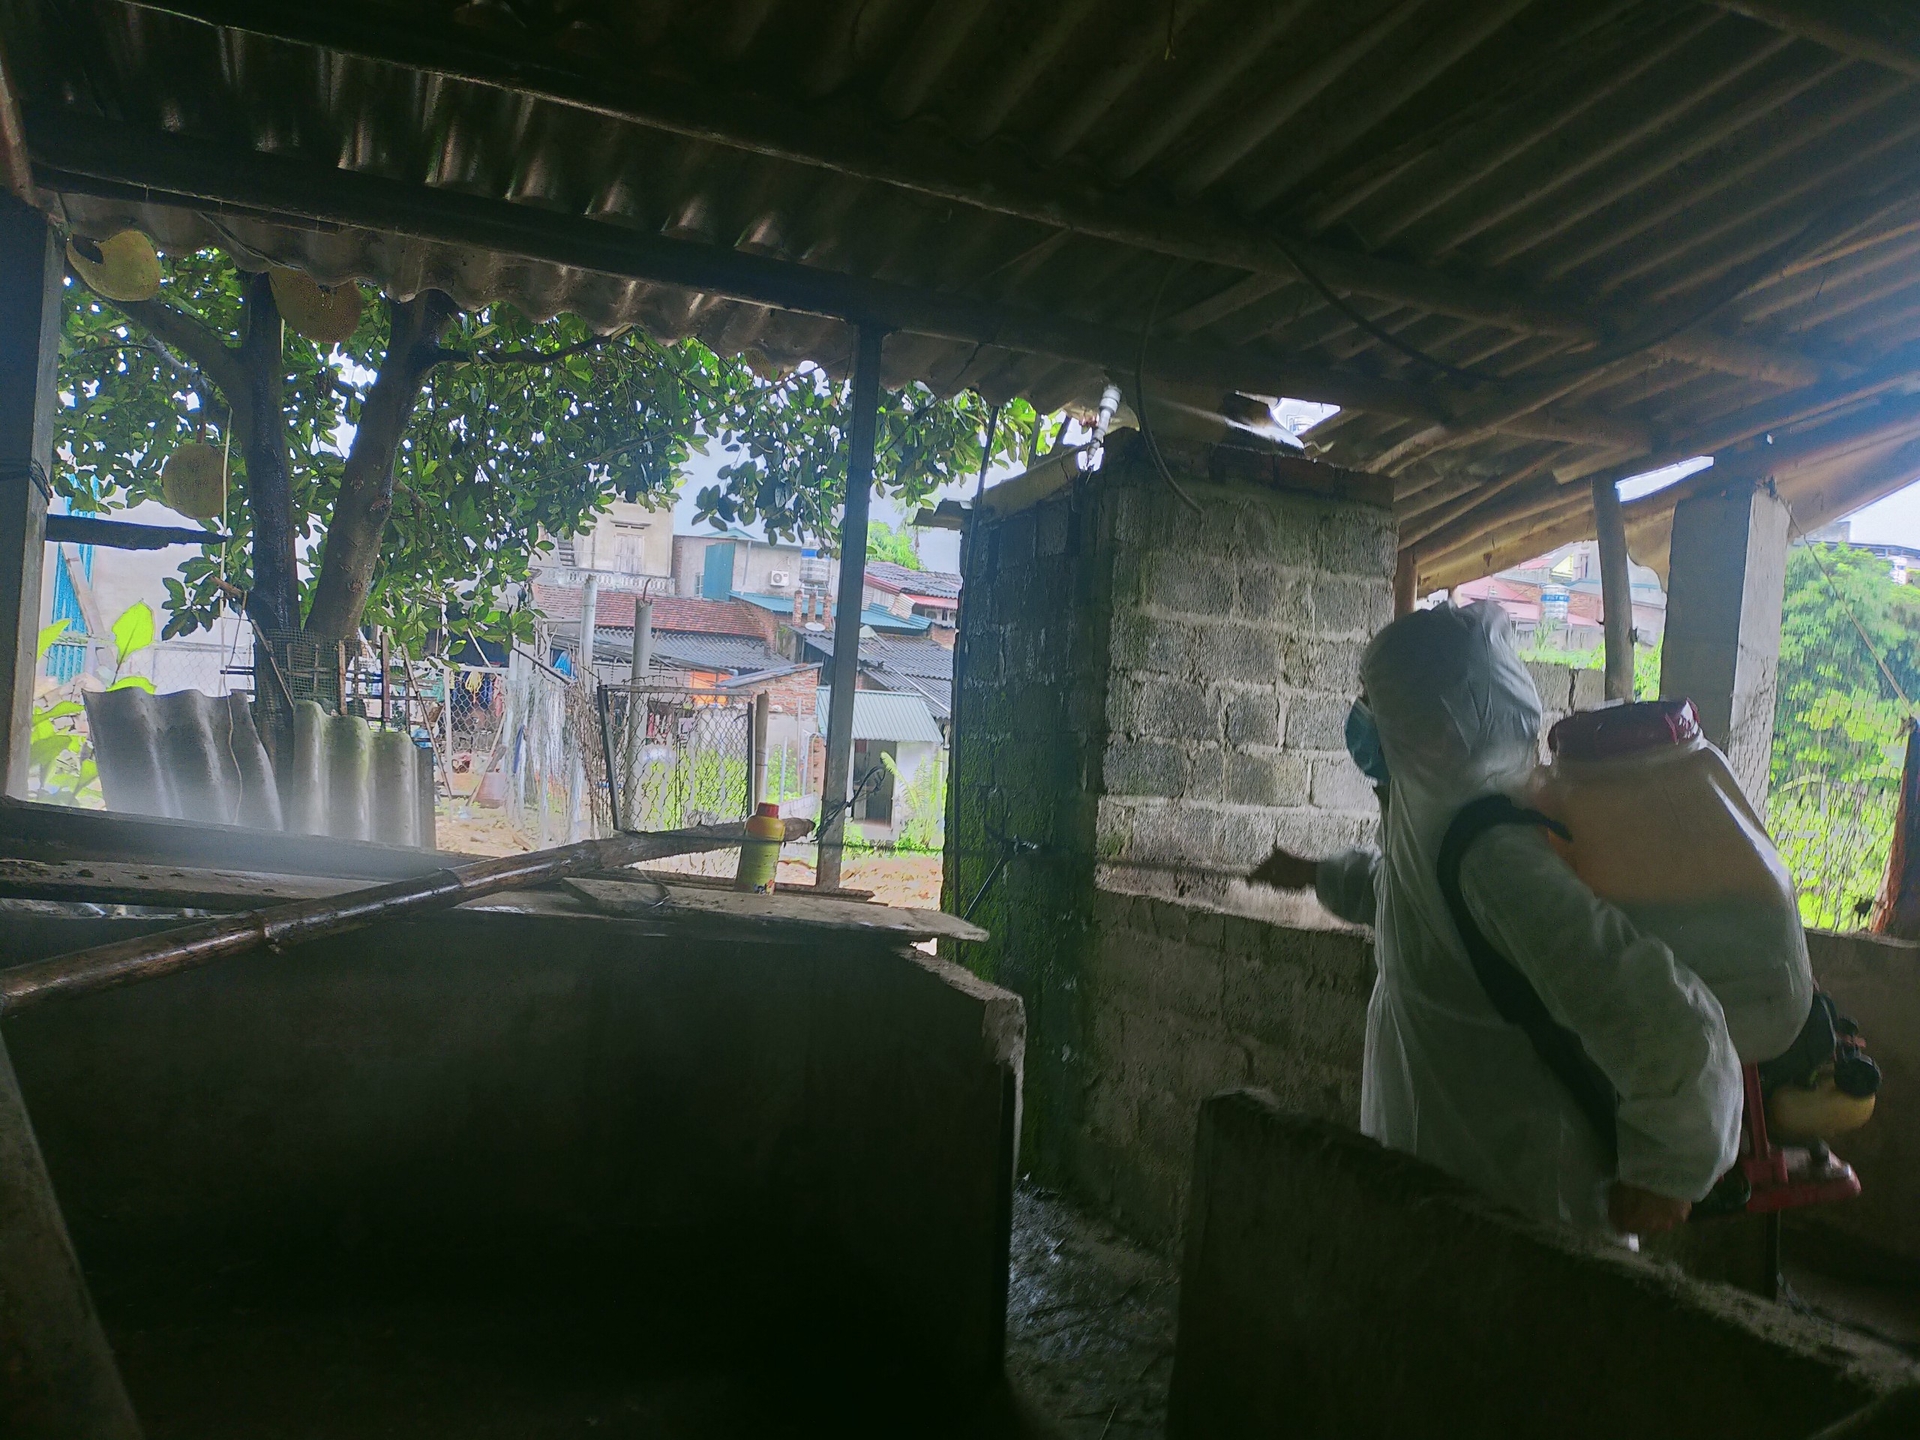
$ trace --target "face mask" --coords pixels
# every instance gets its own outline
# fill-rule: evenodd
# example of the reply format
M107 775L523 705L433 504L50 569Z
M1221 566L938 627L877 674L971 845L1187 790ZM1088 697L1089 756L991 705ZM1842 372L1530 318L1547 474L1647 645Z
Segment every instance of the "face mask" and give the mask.
M1345 727L1345 744L1357 768L1377 786L1388 784L1388 770L1372 711L1364 699L1357 699L1350 710Z

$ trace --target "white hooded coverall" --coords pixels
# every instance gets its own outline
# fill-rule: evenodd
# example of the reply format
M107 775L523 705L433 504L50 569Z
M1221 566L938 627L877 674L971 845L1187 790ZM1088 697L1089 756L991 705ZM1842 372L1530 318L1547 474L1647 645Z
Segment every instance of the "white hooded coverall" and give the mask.
M1467 848L1459 874L1465 902L1488 941L1526 976L1556 1021L1575 1032L1618 1093L1618 1171L1609 1166L1591 1125L1520 1029L1502 1020L1481 988L1440 890L1435 867L1442 836L1463 805L1498 791L1526 804L1524 786L1536 762L1541 703L1497 605L1417 611L1382 630L1362 658L1362 677L1390 775L1381 849L1359 848L1320 862L1316 887L1321 903L1344 920L1375 925L1378 975L1368 1008L1361 1129L1382 1143L1420 1156L1527 1214L1588 1229L1607 1229L1607 1191L1615 1178L1673 1198L1698 1201L1736 1158L1743 1099L1739 1065L1719 1001L1660 941L1639 933L1618 909L1595 896L1552 849L1540 827L1512 825L1490 829Z

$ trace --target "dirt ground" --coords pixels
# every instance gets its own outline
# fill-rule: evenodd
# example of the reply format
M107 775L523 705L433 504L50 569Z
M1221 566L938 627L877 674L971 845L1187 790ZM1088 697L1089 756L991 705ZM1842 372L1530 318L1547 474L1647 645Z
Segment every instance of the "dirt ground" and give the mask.
M941 908L941 855L874 852L846 854L841 879L844 888L870 890L877 902L905 908ZM530 851L535 845L512 828L501 811L475 808L469 817L448 816L443 806L437 825L437 846L443 850L478 856L500 856ZM685 873L730 877L736 860L732 855L714 854L675 858L646 868L669 873ZM815 879L811 852L796 846L793 853L806 857L782 859L778 876L780 883L811 885Z

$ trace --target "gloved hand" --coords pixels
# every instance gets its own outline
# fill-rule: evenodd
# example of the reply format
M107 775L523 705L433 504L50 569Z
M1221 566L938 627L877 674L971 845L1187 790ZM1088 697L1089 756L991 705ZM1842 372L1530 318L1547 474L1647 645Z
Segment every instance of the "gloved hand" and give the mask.
M1260 884L1279 889L1302 889L1314 887L1316 881L1319 862L1298 856L1276 846L1271 855L1247 876L1249 883Z
M1609 1219L1616 1230L1622 1233L1644 1235L1664 1233L1685 1222L1692 1208L1690 1202L1676 1199L1617 1180L1611 1187L1608 1207Z

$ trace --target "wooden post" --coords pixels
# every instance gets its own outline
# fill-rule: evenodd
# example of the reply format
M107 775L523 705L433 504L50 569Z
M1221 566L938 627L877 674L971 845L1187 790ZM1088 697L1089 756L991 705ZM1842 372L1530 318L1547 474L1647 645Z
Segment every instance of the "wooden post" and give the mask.
M1631 701L1634 697L1635 663L1635 643L1629 562L1622 511L1615 481L1597 476L1590 485L1598 543L1602 586L1605 656L1605 694L1608 701Z
M1413 548L1405 548L1398 552L1393 582L1393 615L1397 619L1412 613L1418 602L1418 579L1417 556Z
M850 453L842 533L839 586L830 672L830 704L816 884L819 889L838 889L841 877L843 836L850 783L853 719L863 605L869 507L873 465L883 330L864 324L857 329L851 403Z
M0 743L5 747L0 786L7 795L24 796L28 782L32 700L35 687L47 503L50 491L53 420L64 262L59 240L43 216L9 196L0 196Z

